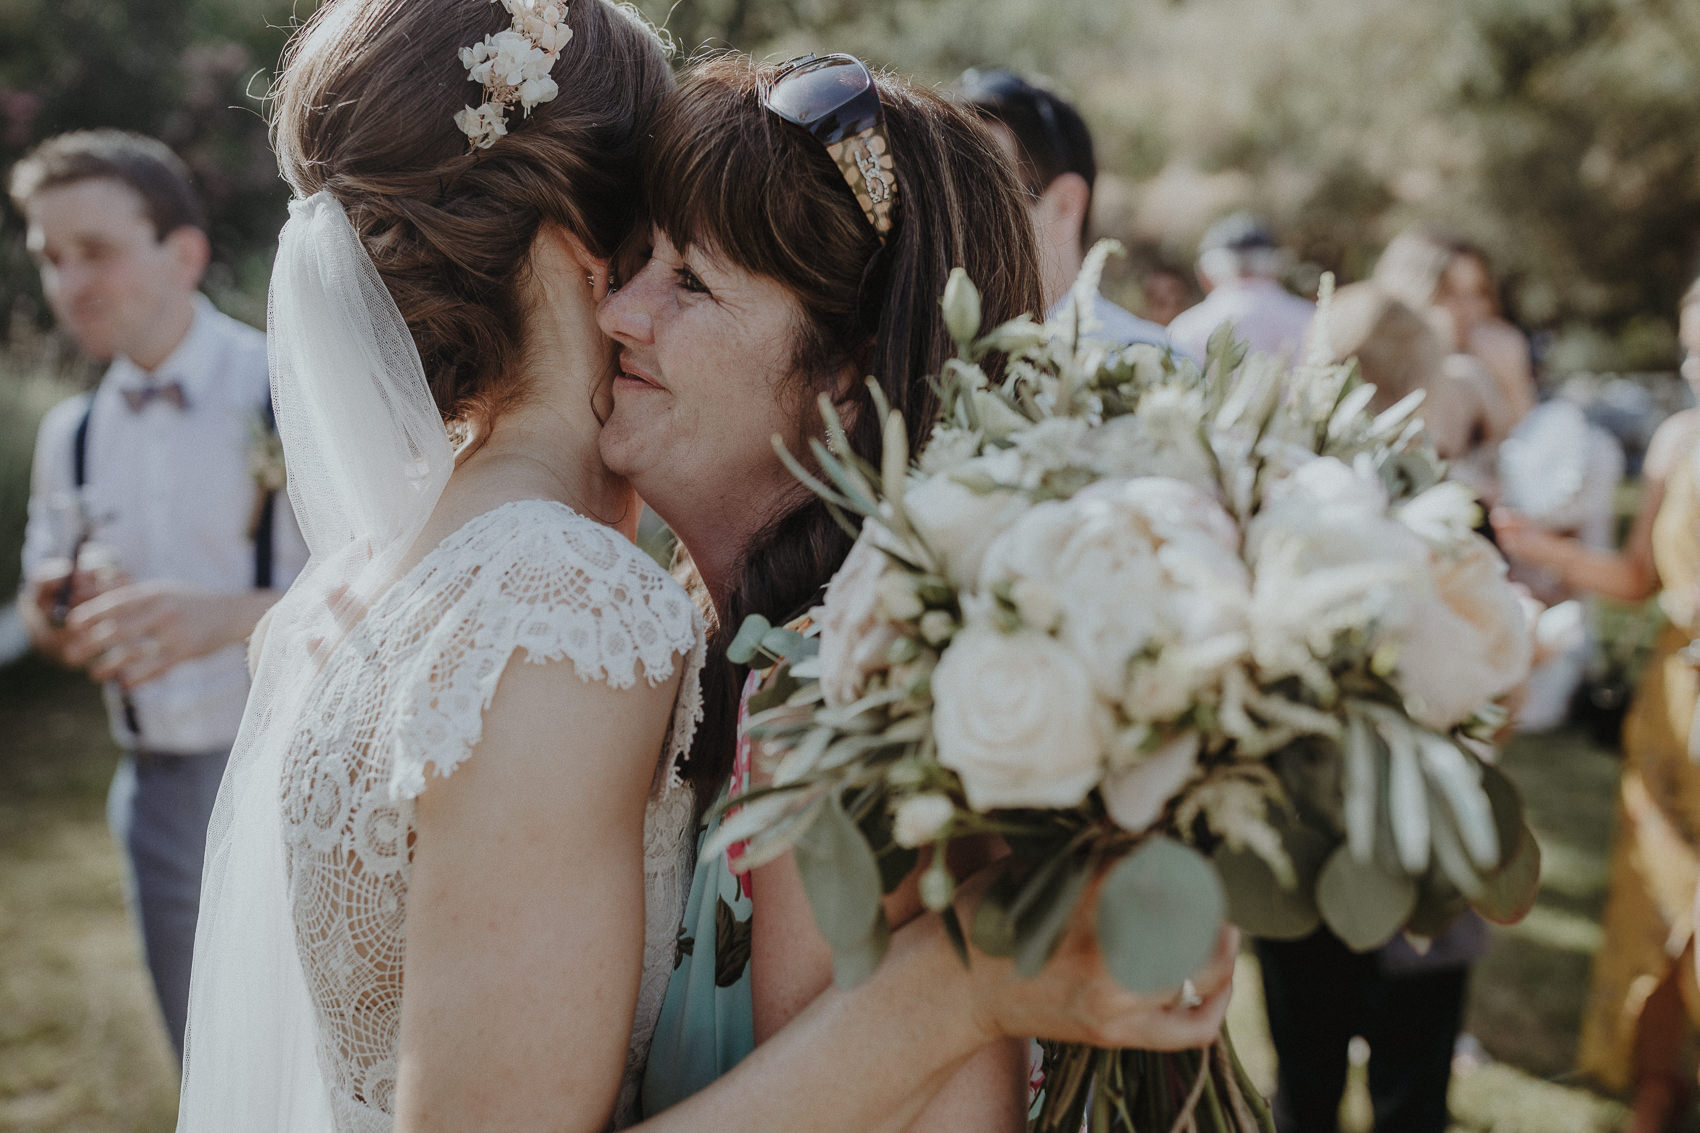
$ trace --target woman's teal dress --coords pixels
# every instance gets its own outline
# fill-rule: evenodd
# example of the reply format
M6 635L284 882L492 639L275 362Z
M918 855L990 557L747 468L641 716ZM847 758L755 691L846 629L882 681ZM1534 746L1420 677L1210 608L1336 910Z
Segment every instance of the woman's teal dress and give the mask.
M743 848L738 846L709 860L699 855L680 932L679 955L654 1036L642 1089L643 1113L654 1115L700 1090L736 1065L755 1046L750 979L750 913L749 876L734 874L728 864ZM743 719L750 694L761 677L752 672L740 711L738 746L728 792L734 797L747 789L751 752L750 743L744 736ZM703 841L713 835L717 822L703 832Z

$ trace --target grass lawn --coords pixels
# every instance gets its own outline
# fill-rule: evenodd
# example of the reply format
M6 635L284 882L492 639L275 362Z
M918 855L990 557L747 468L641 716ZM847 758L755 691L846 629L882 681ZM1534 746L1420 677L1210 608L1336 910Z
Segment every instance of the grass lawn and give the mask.
M169 1131L174 1121L175 1064L153 1006L137 943L124 911L119 858L104 825L104 793L115 759L96 692L80 680L28 660L0 669L0 841L0 1132ZM1519 738L1505 754L1504 765L1523 790L1544 851L1545 871L1540 902L1524 923L1498 931L1494 950L1475 970L1468 1026L1491 1060L1454 1082L1453 1107L1459 1129L1495 1133L1606 1133L1623 1117L1623 1108L1568 1077L1591 955L1597 949L1617 762L1578 732ZM1246 958L1231 1019L1243 1057L1257 1081L1268 1086L1273 1069L1254 963ZM1347 1100L1347 1131L1368 1130L1367 1099L1359 1073Z

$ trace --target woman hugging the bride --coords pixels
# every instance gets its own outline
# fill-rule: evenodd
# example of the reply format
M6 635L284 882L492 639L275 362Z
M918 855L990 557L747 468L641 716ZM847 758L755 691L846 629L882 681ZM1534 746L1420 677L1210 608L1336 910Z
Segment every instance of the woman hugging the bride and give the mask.
M732 192L769 192L777 244L822 222L823 286L854 282L838 323L858 349L814 333L840 300L714 239L712 222L682 247L655 229L655 254L612 303L608 263L638 223L643 146L670 122L675 170L690 168L689 100L726 96L711 83L674 90L664 44L638 16L603 0L327 0L295 37L275 93L274 141L295 197L273 275L270 328L274 395L296 511L314 557L257 641L254 690L214 817L198 929L179 1129L187 1131L596 1130L638 1122L637 1092L674 961L700 810L726 779L727 725L692 748L707 686L712 723L736 712L736 682L700 679L709 632L684 590L635 548L636 482L683 534L721 616L735 609L748 562L785 552L782 518L801 504L770 445L776 431L795 452L825 431L812 399L853 388L867 367L892 391L920 389L945 356L937 295L988 217L1021 217L1018 190L973 118L903 81L870 76L855 96L876 127L888 111L887 163L838 164L819 123L821 91L740 62L751 81L738 88L774 151L815 182L814 195L773 179ZM1099 965L1086 912L1056 959L1032 981L982 955L965 969L933 917L902 927L878 972L856 988L820 991L813 975L788 980L792 1000L752 1054L640 1125L659 1130L904 1129L919 1115L957 1129L930 1101L977 1053L1029 1034L1103 1046L1190 1047L1210 1041L1226 1005L1233 941L1198 978L1203 1004L1146 1000L1120 990ZM999 320L1037 301L1031 240L1009 225L966 263L1006 274ZM792 900L772 906L771 940L799 931ZM834 184L836 220L811 213L821 184ZM602 421L619 431L614 472L604 462Z

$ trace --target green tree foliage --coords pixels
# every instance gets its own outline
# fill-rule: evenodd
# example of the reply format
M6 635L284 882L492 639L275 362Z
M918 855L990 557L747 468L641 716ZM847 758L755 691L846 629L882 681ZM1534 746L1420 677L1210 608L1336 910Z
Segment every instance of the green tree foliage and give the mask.
M803 50L848 50L930 81L946 82L967 65L1004 64L1052 76L1081 106L1096 129L1104 178L1098 206L1103 228L1135 249L1127 271L1155 261L1188 264L1202 228L1227 209L1250 206L1267 214L1311 266L1359 279L1394 232L1415 220L1448 223L1483 243L1508 281L1513 313L1534 326L1589 326L1608 363L1669 364L1671 308L1693 270L1700 213L1700 4L1686 0L1046 0L639 0L639 7L673 34L685 59L704 46L781 56ZM255 314L285 196L266 148L262 97L289 26L312 10L307 0L0 0L0 163L61 128L115 124L155 133L186 154L211 203L219 262L213 289L249 296L246 313ZM34 284L13 238L0 245L0 313L30 312Z

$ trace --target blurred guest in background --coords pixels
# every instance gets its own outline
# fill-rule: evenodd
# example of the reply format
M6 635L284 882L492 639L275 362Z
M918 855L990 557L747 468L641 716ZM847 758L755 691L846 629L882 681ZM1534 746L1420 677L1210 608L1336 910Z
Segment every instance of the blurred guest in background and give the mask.
M1470 965L1487 950L1487 926L1473 913L1466 913L1419 951L1401 935L1370 954L1355 952L1325 928L1297 941L1256 940L1278 1068L1274 1115L1279 1133L1334 1133L1345 1087L1351 1039L1362 1036L1369 1045L1368 1082L1377 1133L1444 1133L1449 1123L1447 1099L1455 1045L1461 1031ZM1356 358L1365 379L1378 388L1373 407L1386 408L1419 389L1427 394L1423 409L1442 455L1461 455L1498 428L1504 410L1489 379L1473 382L1448 376L1441 365L1446 350L1424 318L1373 284L1342 287L1334 299L1322 345L1332 362Z
M1483 249L1458 235L1427 227L1414 227L1399 234L1382 253L1373 275L1374 280L1413 308L1438 315L1450 350L1480 359L1496 382L1516 424L1534 405L1537 397L1528 337L1503 317L1492 272Z
M1018 170L1018 178L1031 195L1029 210L1036 232L1047 312L1055 313L1080 273L1088 243L1092 200L1097 168L1091 134L1083 118L1071 104L1045 86L1004 69L974 68L965 71L956 82L955 93L978 112ZM1162 325L1140 318L1098 295L1092 311L1097 325L1086 328L1088 336L1109 346L1144 342L1164 346L1170 341Z
M1175 317L1194 303L1193 291L1188 281L1178 272L1168 267L1158 266L1149 271L1141 281L1145 317L1151 322L1167 327Z
M1696 1085L1692 1044L1700 1014L1694 967L1693 918L1700 871L1700 768L1689 753L1700 679L1688 649L1700 628L1700 496L1700 410L1689 409L1669 417L1654 434L1643 466L1640 504L1626 544L1620 551L1600 550L1577 538L1556 535L1511 509L1497 509L1491 516L1500 545L1518 560L1548 569L1560 585L1625 601L1640 601L1656 593L1668 621L1645 668L1623 729L1624 756L1603 945L1598 948L1578 1056L1580 1068L1609 1087L1635 1089L1629 1133L1652 1133L1676 1126ZM1683 296L1678 325L1686 356L1682 372L1690 384L1700 388L1700 280Z
M207 821L249 691L243 640L305 561L307 553L282 492L282 467L271 429L266 347L263 334L220 313L197 291L210 256L201 207L182 162L154 139L104 129L63 135L40 144L10 171L9 196L27 221L27 244L58 322L90 357L111 362L97 390L54 407L42 422L35 451L23 561L26 584L19 606L34 645L45 655L104 683L114 737L125 752L109 794L109 819L131 865L129 882L154 986L173 1043L181 1053Z
M1167 328L1174 347L1196 359L1204 359L1210 336L1222 325L1232 325L1235 337L1249 345L1251 351L1297 359L1315 308L1311 303L1286 291L1280 282L1289 258L1262 220L1247 212L1236 212L1213 224L1201 239L1196 267L1198 278L1207 295L1203 301L1176 316Z

